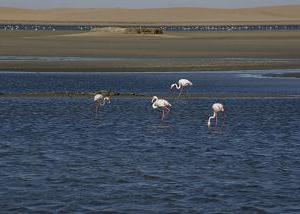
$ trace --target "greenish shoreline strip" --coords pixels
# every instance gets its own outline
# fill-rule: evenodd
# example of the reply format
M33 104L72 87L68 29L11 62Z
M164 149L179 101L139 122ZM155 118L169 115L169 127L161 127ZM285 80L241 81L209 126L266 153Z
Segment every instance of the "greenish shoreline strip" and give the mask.
M283 74L267 74L264 76L275 77L290 78L300 78L300 73L285 73Z
M262 60L240 60L234 59L223 61L219 59L187 60L179 60L174 59L170 59L166 62L163 60L153 60L123 61L99 61L83 62L79 61L67 62L46 62L40 61L36 62L26 61L22 62L18 61L14 62L6 61L1 61L0 66L0 71L30 72L151 72L163 72L202 71L223 71L246 70L258 70L287 69L300 69L300 60L285 60L271 61L260 59Z
M63 68L59 67L55 68L49 67L23 67L25 68L17 67L5 67L0 65L0 72L32 72L68 72L72 73L72 72L76 73L81 72L97 72L101 73L118 72L135 72L139 73L148 72L192 72L227 71L242 71L263 70L288 69L300 69L300 64L298 65L289 65L285 66L279 65L254 65L224 66L207 66L175 67L159 67L161 66L155 67L121 67L117 68L107 67L99 67L101 68L95 67L65 67ZM286 75L282 75L282 77L289 77ZM277 75L273 77L278 77L281 75ZM295 75L296 78L300 76Z

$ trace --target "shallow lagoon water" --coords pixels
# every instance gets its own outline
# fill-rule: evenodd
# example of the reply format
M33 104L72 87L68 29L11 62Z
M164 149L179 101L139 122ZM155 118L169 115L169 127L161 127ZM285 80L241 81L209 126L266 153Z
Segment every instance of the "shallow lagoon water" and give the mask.
M148 95L158 95L167 96L172 95L169 90L170 85L176 82L181 78L186 78L192 80L194 87L188 89L188 93L193 94L202 94L210 96L226 94L235 95L249 94L256 95L266 94L267 95L280 96L288 95L286 96L300 95L299 83L299 79L295 78L273 78L264 76L263 74L293 72L300 72L300 70L285 71L283 70L275 70L273 71L257 71L225 72L203 72L199 73L195 72L171 73L153 73L149 72L141 73L117 73L47 73L31 72L33 73L4 72L0 73L0 93L31 93L54 92L94 92L102 90L110 90L125 93L131 92Z
M77 212L168 213L300 213L300 156L300 109L300 80L291 78L261 78L258 72L238 73L163 73L149 74L125 73L86 74L28 73L0 73L0 92L91 91L106 89L126 92L131 91L152 95L169 95L168 87L174 80L183 77L193 80L194 86L188 93L204 93L212 96L207 99L169 100L173 105L171 112L164 122L160 122L160 113L152 109L150 99L113 99L111 105L106 105L96 117L92 99L47 97L33 98L0 98L1 115L0 141L1 191L0 205L3 212ZM226 119L223 126L224 114L217 128L207 129L207 118L211 111L211 105L217 101L225 103ZM254 98L248 99L231 98L219 100L213 97L219 93L240 94L268 94L275 98L269 99ZM287 96L282 99L279 95Z

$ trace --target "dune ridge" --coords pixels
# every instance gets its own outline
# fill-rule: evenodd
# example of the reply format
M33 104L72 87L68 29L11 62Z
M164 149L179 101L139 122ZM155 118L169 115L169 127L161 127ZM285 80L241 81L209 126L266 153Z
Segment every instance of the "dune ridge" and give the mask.
M261 22L268 23L300 23L300 5L290 5L288 6L279 6L255 8L229 9L199 8L172 8L150 9L131 9L109 8L102 8L78 9L74 8L38 10L13 8L0 8L0 23L57 23L68 24L72 23L93 24L202 24L209 23L214 24L223 23L225 24Z

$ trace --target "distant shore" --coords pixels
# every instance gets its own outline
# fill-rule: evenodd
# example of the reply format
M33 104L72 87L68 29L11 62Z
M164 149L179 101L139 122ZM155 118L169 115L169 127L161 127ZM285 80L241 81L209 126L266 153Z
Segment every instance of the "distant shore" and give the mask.
M126 64L119 65L116 63L109 65L102 65L102 63L84 63L80 62L72 63L43 63L29 62L23 63L17 62L11 63L13 62L6 63L0 62L0 71L23 72L195 72L218 71L225 71L260 70L289 69L300 69L300 62L295 62L293 61L284 63L276 62L277 63L271 62L267 63L263 62L253 63L254 62L225 63L211 63L203 65L200 64L196 65L180 65L175 62L171 63L167 66L163 65L158 62L156 66L152 65L139 66ZM287 77L287 75L282 75L283 77Z
M228 32L220 33L168 33L161 35L134 35L97 32L42 32L24 31L10 32L0 31L0 38L2 43L0 51L0 57L14 56L27 57L87 57L99 58L99 60L85 61L76 60L72 61L55 61L39 60L35 61L25 60L8 60L0 59L0 71L28 71L41 72L45 71L58 72L83 72L87 71L100 72L118 72L127 71L131 72L178 71L209 71L242 70L287 69L295 69L300 68L300 32L238 32L232 33ZM102 60L101 58L111 58L114 60Z

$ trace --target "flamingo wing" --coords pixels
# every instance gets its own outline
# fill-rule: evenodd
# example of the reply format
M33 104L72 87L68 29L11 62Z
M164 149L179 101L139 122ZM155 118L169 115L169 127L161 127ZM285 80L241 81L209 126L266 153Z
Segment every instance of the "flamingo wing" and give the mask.
M102 99L104 97L100 94L96 94L94 97L94 101L96 101Z
M163 102L163 106L166 107L171 107L172 105L166 100L162 100Z
M186 79L181 79L180 81L179 79L179 84L183 86L191 86L192 84L192 82Z
M220 103L215 103L215 105L214 103L212 107L215 112L218 112L222 110L223 109L223 105Z

